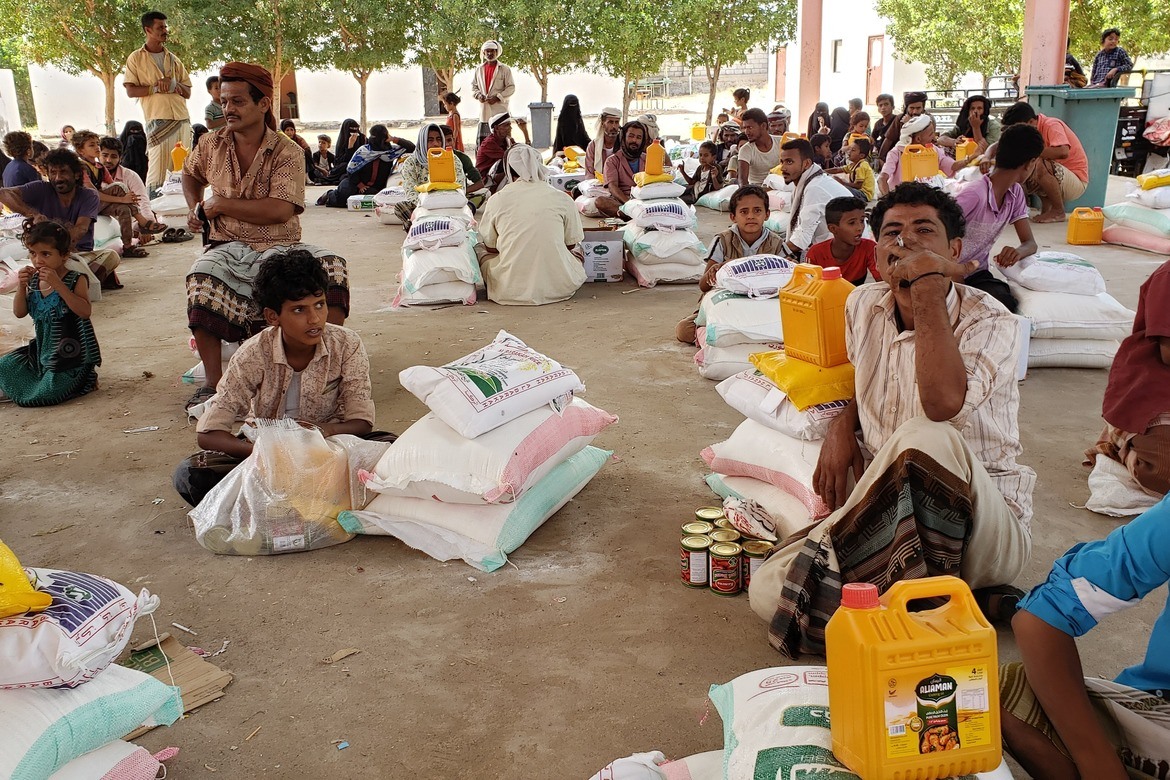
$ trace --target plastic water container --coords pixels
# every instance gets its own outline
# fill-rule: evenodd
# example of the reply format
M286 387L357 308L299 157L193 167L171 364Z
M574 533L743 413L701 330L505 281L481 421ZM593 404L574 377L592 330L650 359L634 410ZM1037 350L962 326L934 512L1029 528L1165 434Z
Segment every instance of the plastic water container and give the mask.
M931 780L994 770L1002 760L996 632L981 613L968 586L958 578L946 576L896 582L880 599L875 585L854 582L843 587L841 605L825 628L833 754L849 768L866 780ZM909 611L909 601L947 597L944 605L920 611Z
M870 136L864 133L850 133L847 137L847 141L846 146L850 145L854 142L858 140L872 140Z
M427 150L427 156L429 176L428 180L432 183L453 183L457 181L455 171L455 160L452 150L444 148L432 148Z
M842 277L841 269L837 267L823 268L815 264L801 263L795 266L794 274L788 285L780 291L780 312L787 356L826 368L848 363L845 339L845 302L855 287Z
M955 148L955 161L962 161L974 156L978 151L978 145L974 140L960 136L957 140Z
M185 147L183 147L181 142L176 142L175 146L171 152L172 170L177 172L182 171L184 164L189 152Z
M781 136L781 144L800 138L806 138L806 135L803 133L784 132Z
M903 149L900 160L902 177L902 182L914 181L920 178L931 178L939 174L939 162L937 154L933 147L917 144L910 144Z
M706 140L707 126L703 123L693 123L691 129L691 140L700 142Z
M665 151L659 139L655 139L646 150L646 167L645 171L648 176L658 176L664 174L664 165L666 157Z
M1102 211L1099 207L1090 208L1078 207L1068 216L1067 233L1067 243L1074 245L1088 245L1101 243L1104 224L1104 216Z

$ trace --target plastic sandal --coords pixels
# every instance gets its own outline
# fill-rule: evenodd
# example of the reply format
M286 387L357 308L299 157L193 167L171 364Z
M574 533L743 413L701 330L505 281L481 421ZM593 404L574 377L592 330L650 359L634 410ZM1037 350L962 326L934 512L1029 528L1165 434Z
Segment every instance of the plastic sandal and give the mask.
M204 386L197 389L186 403L184 409L188 410L205 402L216 394L216 389L208 386Z

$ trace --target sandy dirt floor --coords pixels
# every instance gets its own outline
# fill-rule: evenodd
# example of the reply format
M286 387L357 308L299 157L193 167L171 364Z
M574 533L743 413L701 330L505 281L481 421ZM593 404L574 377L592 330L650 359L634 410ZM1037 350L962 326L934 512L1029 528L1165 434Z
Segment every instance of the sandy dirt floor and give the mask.
M397 372L413 364L447 362L483 345L503 327L575 369L588 385L587 400L622 418L595 442L619 456L511 557L514 565L486 575L460 562L439 563L391 538L368 537L308 554L250 558L215 556L196 545L183 504L170 485L172 467L197 447L182 406L192 389L178 379L195 361L186 344L183 281L196 245L152 246L150 258L127 260L120 272L126 287L95 307L94 323L104 356L99 392L53 409L0 408L7 444L0 465L0 533L27 564L95 572L160 596L159 629L176 621L199 632L196 638L170 629L186 643L229 650L213 660L236 676L223 698L138 741L153 751L172 744L183 750L171 765L171 777L586 778L614 757L655 748L674 758L722 747L722 725L705 700L707 689L747 671L787 663L766 643L766 626L749 610L746 596L730 599L682 587L678 574L678 528L698 506L713 504L698 451L728 436L741 419L695 371L692 349L674 342L673 327L695 304L695 286L638 290L632 282L585 285L571 301L538 308L508 308L489 303L396 313L381 311L391 298L404 232L368 216L310 206L302 218L305 240L333 248L349 259L353 296L351 326L361 334L370 353L379 427L402 432L425 408L398 385ZM1018 582L1026 588L1043 578L1053 559L1077 541L1103 536L1119 522L1080 509L1088 495L1080 454L1098 434L1105 370L1033 370L1021 387L1024 461L1038 472L1032 562ZM1166 595L1159 593L1082 640L1087 674L1111 676L1139 658ZM1109 247L1088 247L1082 252L1098 264L1116 298L1133 308L1140 284L1159 263L1157 256ZM1036 226L1041 247L1064 248L1064 226ZM700 209L703 238L722 228L727 216ZM320 661L347 646L362 652L334 666ZM1017 657L1011 634L1004 632L1000 658ZM151 635L148 619L135 629L138 641ZM158 432L127 434L124 430L156 425Z

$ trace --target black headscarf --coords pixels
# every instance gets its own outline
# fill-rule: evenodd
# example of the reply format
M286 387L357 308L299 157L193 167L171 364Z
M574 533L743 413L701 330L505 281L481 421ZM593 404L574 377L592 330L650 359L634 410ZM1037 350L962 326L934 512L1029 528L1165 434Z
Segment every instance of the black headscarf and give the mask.
M192 125L192 141L191 148L195 149L203 135L207 134L210 130L204 124L196 124Z
M553 146L554 154L561 151L568 146L577 146L584 150L591 140L585 127L578 98L571 94L565 97L559 114Z
M123 152L121 160L122 166L135 172L145 181L147 177L148 167L147 142L144 128L141 122L131 120L126 122L120 136Z
M826 125L830 125L830 114L828 104L820 101L816 106L808 121L807 137L810 139L819 132L820 123L817 120L819 116L823 117Z
M361 131L357 121L348 117L341 125L334 148L338 163L347 162L356 150L367 143L366 137ZM356 130L358 134L356 140L350 146L349 135Z
M848 134L850 126L850 116L848 110L843 107L838 107L832 111L829 124L830 146L831 151L835 153L842 147L844 138Z
M982 95L972 95L963 103L956 121L956 128L959 134L965 137L972 137L971 128L967 113L972 103L977 101L983 103L983 114L981 122L981 135L986 138L988 131L991 107L990 99Z

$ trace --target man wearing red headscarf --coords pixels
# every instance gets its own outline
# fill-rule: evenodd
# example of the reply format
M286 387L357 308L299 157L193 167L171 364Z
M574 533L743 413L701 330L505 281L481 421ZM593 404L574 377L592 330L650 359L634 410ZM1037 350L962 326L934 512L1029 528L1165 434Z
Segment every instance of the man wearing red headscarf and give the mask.
M350 305L346 261L329 250L301 243L299 215L304 209L305 168L303 152L291 139L277 132L272 107L273 81L267 70L255 65L231 61L220 70L220 93L226 126L204 135L187 159L183 171L183 190L189 209L188 228L203 235L206 248L186 277L188 318L206 374L206 385L197 391L187 406L202 403L212 396L222 373L222 341L241 342L265 327L261 313L252 298L252 281L259 266L269 255L294 249L307 250L321 261L329 277L327 299L329 323L343 324ZM211 187L212 194L204 198L205 187Z

